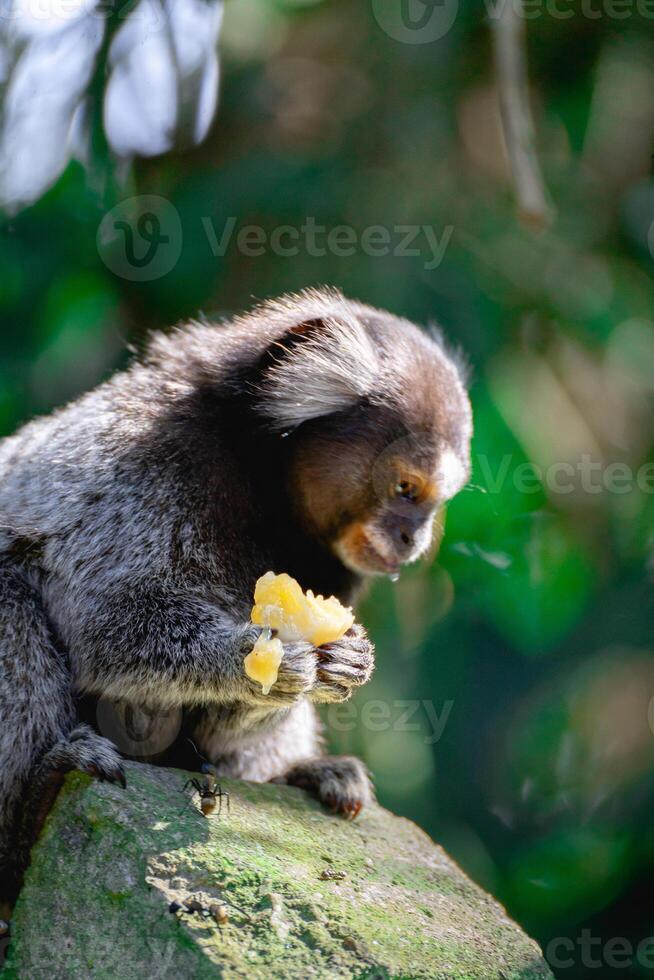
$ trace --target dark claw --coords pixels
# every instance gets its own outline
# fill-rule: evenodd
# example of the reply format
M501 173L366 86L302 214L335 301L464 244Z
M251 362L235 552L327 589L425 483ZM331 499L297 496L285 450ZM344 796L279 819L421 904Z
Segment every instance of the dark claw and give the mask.
M121 766L114 769L106 770L98 768L96 765L90 765L87 770L87 774L102 782L108 782L114 784L119 784L123 789L127 788L125 773Z
M358 801L349 801L343 804L341 814L348 820L352 821L358 816L362 808L362 802L357 800Z
M120 767L113 771L113 773L111 777L112 781L118 783L122 789L126 789L127 787L126 777L123 769Z
M323 801L325 806L335 814L339 815L348 820L354 820L358 816L362 809L362 801L358 800L343 800L336 796L330 795L325 797Z

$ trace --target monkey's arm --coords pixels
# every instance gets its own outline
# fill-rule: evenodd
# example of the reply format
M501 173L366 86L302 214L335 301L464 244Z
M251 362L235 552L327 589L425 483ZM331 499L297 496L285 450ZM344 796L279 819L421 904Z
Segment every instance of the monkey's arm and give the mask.
M245 675L243 661L261 632L259 628L193 591L174 588L171 582L162 582L145 586L125 583L106 592L76 597L75 613L69 647L74 664L76 686L81 692L114 698L150 700L162 705L205 703L249 703L273 707L291 703L315 685L316 665L312 647L304 642L285 646L284 666L273 692L266 698L261 693L261 687Z
M285 644L278 678L269 695L263 696L260 685L246 675L243 662L262 630L257 626L195 592L173 588L170 582L144 585L127 584L75 598L75 614L69 647L75 671L75 687L81 692L118 699L149 701L163 705L222 703L226 704L245 703L274 709L290 705L306 693L315 701L343 701L372 674L373 650L362 628L356 625L344 639L317 651L307 642Z

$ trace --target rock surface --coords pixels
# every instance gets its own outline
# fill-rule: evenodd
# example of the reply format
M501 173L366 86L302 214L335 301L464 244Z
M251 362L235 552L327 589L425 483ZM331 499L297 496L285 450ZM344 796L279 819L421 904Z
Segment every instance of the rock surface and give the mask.
M231 808L206 819L197 808L197 795L181 795L187 773L128 763L126 791L74 774L69 777L40 837L14 917L12 941L3 980L81 980L86 977L128 980L159 978L267 978L442 978L446 980L527 980L552 977L538 949L506 915L500 906L469 880L431 840L413 824L374 806L353 824L330 816L301 791L286 787L223 781L231 797Z

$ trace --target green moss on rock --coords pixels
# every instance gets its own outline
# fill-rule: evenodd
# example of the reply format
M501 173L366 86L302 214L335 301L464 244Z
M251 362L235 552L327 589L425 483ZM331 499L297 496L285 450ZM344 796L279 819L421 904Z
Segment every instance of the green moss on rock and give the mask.
M526 980L552 977L536 945L509 919L501 907L473 883L415 825L374 806L352 824L330 816L301 791L286 787L226 781L232 808L208 819L181 792L186 773L135 764L127 765L128 791L70 775L38 842L13 921L13 938L3 980L30 980L92 977L101 980L148 980L152 978L370 978L442 978L446 980Z

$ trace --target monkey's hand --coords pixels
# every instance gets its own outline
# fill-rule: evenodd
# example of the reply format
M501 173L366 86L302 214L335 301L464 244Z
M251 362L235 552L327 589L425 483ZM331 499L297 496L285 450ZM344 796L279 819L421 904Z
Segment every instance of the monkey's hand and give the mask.
M248 700L271 708L288 706L306 695L314 702L339 702L347 700L355 689L370 679L374 666L374 648L361 625L355 624L341 640L316 648L306 642L285 643L277 680L273 685L268 695L263 695L260 684L243 675L248 687ZM259 627L252 627L247 630L247 644L251 648L261 631Z
M317 678L309 696L313 702L339 702L347 700L356 688L367 682L371 677L374 667L374 648L362 626L355 623L342 639L317 649Z
M316 650L310 643L303 641L283 644L284 653L279 668L277 679L267 695L263 695L260 683L251 679L244 674L244 679L247 685L249 701L275 708L287 707L297 701L314 687L317 679L317 663ZM243 638L244 643L251 649L262 631L261 627L253 626L247 628Z

